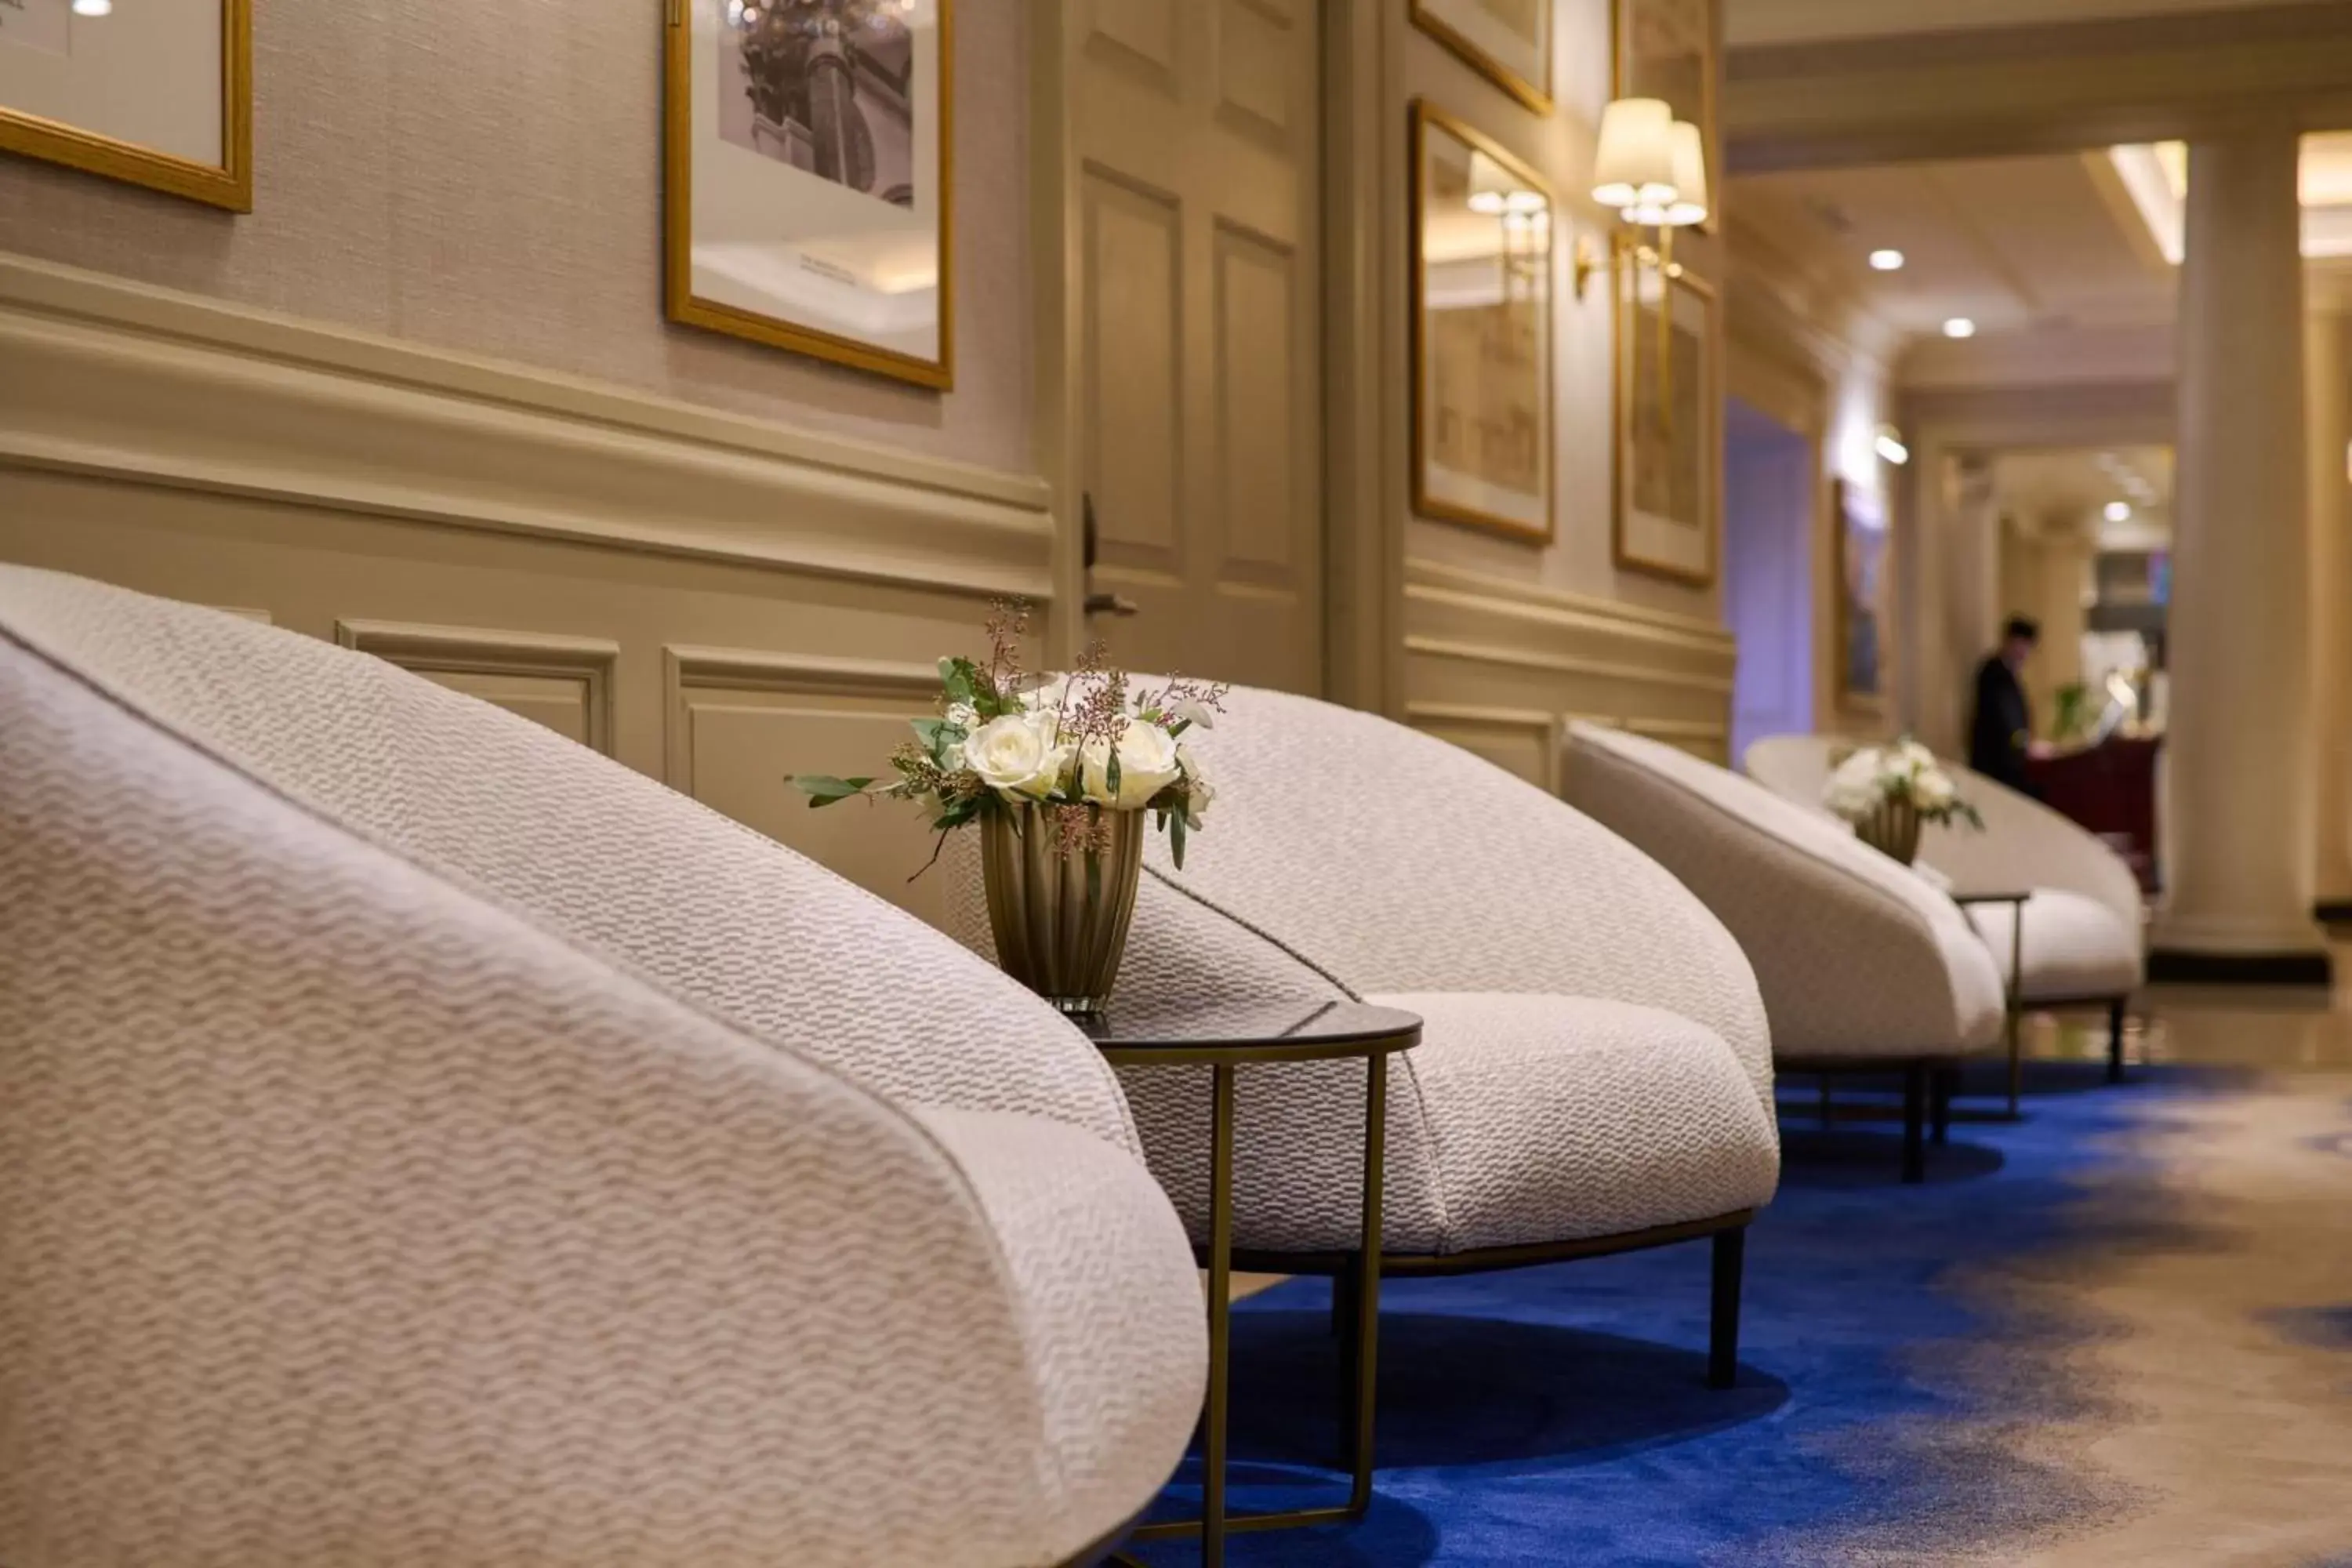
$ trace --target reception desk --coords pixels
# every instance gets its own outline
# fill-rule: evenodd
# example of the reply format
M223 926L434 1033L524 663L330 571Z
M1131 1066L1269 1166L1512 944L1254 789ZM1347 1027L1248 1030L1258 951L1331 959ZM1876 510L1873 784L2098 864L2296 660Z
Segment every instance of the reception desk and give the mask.
M2144 890L2153 894L2160 885L2157 833L2156 773L2161 736L2126 737L2118 735L2088 747L2028 762L2029 776L2045 804L2109 842L2131 865Z

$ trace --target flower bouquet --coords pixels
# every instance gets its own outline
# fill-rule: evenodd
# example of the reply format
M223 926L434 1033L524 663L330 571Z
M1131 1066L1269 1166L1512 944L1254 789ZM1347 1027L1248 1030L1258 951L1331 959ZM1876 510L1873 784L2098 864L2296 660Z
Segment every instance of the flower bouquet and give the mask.
M1000 605L988 621L989 659L942 658L939 715L913 721L914 738L892 753L890 779L801 775L792 781L820 808L856 795L910 800L923 806L942 848L950 832L977 825L989 917L1001 966L1066 1013L1095 1013L1106 1006L1118 970L1133 910L1146 822L1168 834L1173 860L1181 868L1188 834L1200 826L1213 793L1181 739L1192 728L1211 728L1225 688L1178 679L1142 687L1129 673L1108 667L1097 644L1073 671L1044 677L1024 672L1019 650L1030 626L1025 605Z
M1840 759L1823 790L1822 802L1833 814L1852 824L1858 837L1906 866L1915 861L1923 824L1964 821L1981 831L1983 820L1974 806L1959 796L1954 781L1927 749L1906 737L1886 746L1864 747Z

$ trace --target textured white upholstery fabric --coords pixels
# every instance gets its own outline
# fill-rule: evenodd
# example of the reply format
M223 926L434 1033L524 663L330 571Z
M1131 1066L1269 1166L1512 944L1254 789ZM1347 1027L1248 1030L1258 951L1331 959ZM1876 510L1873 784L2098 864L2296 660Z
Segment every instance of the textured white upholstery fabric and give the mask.
M2145 966L2143 899L2128 865L2094 835L2040 803L1949 761L1941 762L1986 821L1982 834L1964 826L1929 827L1923 832L1918 870L1957 889L2033 889L2025 917L2022 994L2027 1003L2127 995L2142 983ZM1838 742L1826 736L1783 736L1758 741L1743 761L1749 775L1791 801L1818 803ZM1993 951L2001 974L2008 975L2012 913L2010 906L1979 906L1966 911Z
M853 1073L887 1096L909 1103L1026 1111L1072 1121L1133 1151L1138 1146L1113 1075L1084 1037L1001 973L928 940L919 922L803 857L620 764L373 658L266 626L64 575L0 567L0 625L134 707L277 788L504 901L750 1031ZM952 1008L920 1002L946 993L960 998Z
M1698 895L1739 941L1753 965L1771 1022L1776 1054L1784 1061L1953 1055L1989 1047L2000 1035L2004 1010L2001 983L1980 940L1950 900L1831 821L1748 780L1658 742L1579 722L1570 726L1566 747L1564 792L1570 800L1654 857Z
M2105 907L2072 890L2036 889L2024 907L2021 998L2027 1004L2127 997L2140 986L2145 968L2140 949ZM1965 912L1981 934L2004 981L2008 980L2012 949L2013 907L2003 904L1969 907Z
M1357 996L1390 1000L1425 1017L1423 1044L1390 1065L1384 1239L1391 1252L1438 1255L1606 1235L1717 1216L1769 1201L1778 1180L1769 1039L1747 963L1720 925L1656 866L1558 801L1465 752L1377 717L1287 695L1240 689L1214 731L1188 737L1219 788L1219 803L1177 872L1161 840L1150 852L1119 994L1199 999ZM1352 1062L1251 1068L1237 1076L1235 1225L1240 1247L1278 1251L1351 1250L1358 1237L1365 1068ZM1121 1074L1150 1160L1198 1237L1206 1234L1210 1088L1206 1068L1129 1069ZM982 953L991 951L974 855L951 850L960 934Z
M920 1058L948 1014L971 1014L972 1049L1053 1051L1072 1033L934 935L742 834L703 839L701 809L645 784L635 834L741 889L771 856L798 912L770 947L810 1000L759 1033L659 976L644 944L622 964L569 925L570 885L487 849L505 898L435 863L469 798L550 784L544 805L583 835L623 826L586 800L634 775L498 710L292 636L33 572L0 575L0 1562L16 1568L132 1563L194 1568L414 1563L458 1567L1056 1563L1133 1514L1173 1468L1196 1415L1204 1360L1197 1282L1179 1221L1125 1144L1117 1091L1067 1063L1019 1087L1023 1110L988 1109L964 1072L940 1073L927 1108L894 1104L812 1050L833 1027ZM445 792L356 826L303 787L307 771ZM836 975L793 942L824 910L875 944L865 971ZM340 706L376 719L309 730L303 713ZM403 758L421 713L439 772ZM356 752L340 763L298 754L328 744Z

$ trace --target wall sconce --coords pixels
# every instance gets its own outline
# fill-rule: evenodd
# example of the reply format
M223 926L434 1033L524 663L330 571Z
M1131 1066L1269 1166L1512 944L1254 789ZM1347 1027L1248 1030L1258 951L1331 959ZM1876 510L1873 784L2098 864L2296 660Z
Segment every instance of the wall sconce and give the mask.
M1679 276L1682 268L1673 258L1673 231L1705 221L1710 211L1704 134L1695 123L1675 120L1670 105L1659 99L1632 98L1612 100L1603 111L1595 162L1593 199L1618 211L1628 226L1658 229L1654 254L1663 279ZM1662 297L1659 311L1659 384L1665 406L1672 406L1672 314L1668 301ZM1580 297L1589 271L1580 250L1578 290ZM1652 253L1645 247L1636 257L1646 260Z
M1894 425L1881 425L1876 433L1874 446L1878 456L1890 464L1903 466L1907 464L1910 455L1907 446L1902 439L1899 430Z

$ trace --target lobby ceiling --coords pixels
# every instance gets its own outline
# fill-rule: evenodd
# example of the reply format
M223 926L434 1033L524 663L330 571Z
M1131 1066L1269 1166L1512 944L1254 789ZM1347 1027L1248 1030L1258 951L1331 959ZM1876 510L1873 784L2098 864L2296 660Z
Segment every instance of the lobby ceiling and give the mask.
M1810 297L1843 299L1903 344L1901 380L1914 388L2169 379L2178 287L2183 163L2172 149L2133 147L2070 153L1735 175L1726 190L1736 260L1799 279ZM2305 250L2317 288L2352 284L2352 135L2327 132L2305 139ZM1901 250L1906 262L1898 271L1874 270L1869 258L1878 249ZM1946 337L1945 324L1962 318L1976 329L1966 341Z

